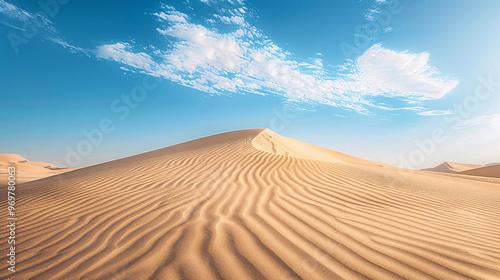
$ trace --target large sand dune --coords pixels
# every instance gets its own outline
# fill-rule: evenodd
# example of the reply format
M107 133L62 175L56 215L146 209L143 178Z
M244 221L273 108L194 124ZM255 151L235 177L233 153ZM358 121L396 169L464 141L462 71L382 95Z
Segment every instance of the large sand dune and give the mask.
M463 175L445 176L431 172L403 170L310 145L280 136L268 130L255 129L225 133L131 157L65 173L62 180L51 177L24 184L17 189L19 226L17 234L18 265L16 274L7 272L6 256L7 242L1 242L0 276L20 279L348 279L500 279L500 179L489 178L487 182ZM3 188L2 207L6 209L5 192ZM0 219L6 220L6 211L0 211ZM5 237L8 229L3 226L0 233Z

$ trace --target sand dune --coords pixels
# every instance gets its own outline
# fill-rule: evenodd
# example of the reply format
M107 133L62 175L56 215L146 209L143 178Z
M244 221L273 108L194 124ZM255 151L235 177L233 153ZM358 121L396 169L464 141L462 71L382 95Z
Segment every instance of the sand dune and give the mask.
M478 168L484 167L483 165L473 164L467 164L452 162L445 162L433 168L424 169L422 170L429 171L439 172L446 173L456 173L465 171Z
M461 174L477 176L489 177L500 178L500 164L496 165L492 165L484 167L469 170L461 172L459 173Z
M18 230L18 271L13 275L8 274L5 253L1 260L0 276L18 279L344 279L500 279L500 179L490 178L490 182L476 181L476 177L463 175L445 176L430 172L404 170L372 162L286 138L268 130L256 129L224 133L139 155L61 174L62 180L51 177L23 184L17 191L20 226ZM7 242L0 242L1 252L6 252ZM0 211L0 219L6 221L6 211ZM7 235L7 227L1 227L2 236Z
M63 173L72 170L67 168L60 168L49 163L41 162L31 162L27 160L23 157L19 155L15 154L0 154L0 187L5 187L7 184L7 171L9 166L15 165L16 169L16 183L19 184Z

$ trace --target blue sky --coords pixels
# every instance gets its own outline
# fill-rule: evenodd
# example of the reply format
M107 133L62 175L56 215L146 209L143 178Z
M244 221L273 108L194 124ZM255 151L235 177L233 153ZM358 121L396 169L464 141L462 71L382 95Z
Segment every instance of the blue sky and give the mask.
M446 160L481 164L500 161L499 133L500 117L500 71L499 1L440 1L380 0L352 1L253 1L231 0L135 1L81 1L55 0L35 2L28 1L0 0L0 129L0 153L19 153L32 161L46 161L65 166L85 166L135 154L216 133L245 128L268 127L283 135L358 156L394 165L415 168L430 167Z

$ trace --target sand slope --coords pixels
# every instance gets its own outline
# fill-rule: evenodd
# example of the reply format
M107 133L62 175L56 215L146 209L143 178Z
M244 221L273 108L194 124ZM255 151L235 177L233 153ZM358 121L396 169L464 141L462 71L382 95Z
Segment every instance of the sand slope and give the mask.
M0 187L5 187L7 184L7 179L8 167L14 165L16 168L16 183L19 184L59 174L70 171L73 169L65 168L60 168L49 163L41 162L31 162L27 160L23 157L19 155L15 154L0 154Z
M451 162L445 162L433 168L424 169L422 170L429 171L439 172L446 173L455 173L462 172L468 170L484 167L483 165L473 164L467 164Z
M500 178L500 164L496 165L494 165L478 168L460 172L460 174L470 175L477 176L489 177Z
M0 259L0 277L13 276L18 279L351 279L500 279L500 179L491 178L490 182L474 181L476 177L463 175L445 176L430 172L404 170L382 165L295 141L288 141L267 130L256 129L231 132L197 140L136 156L65 173L62 180L51 177L23 184L17 192L19 208L18 251L19 271L12 275L8 274L5 253ZM6 252L7 242L0 242L1 252ZM6 220L6 211L0 211L0 219ZM0 232L4 237L8 230L3 226ZM1 193L4 208L6 194Z

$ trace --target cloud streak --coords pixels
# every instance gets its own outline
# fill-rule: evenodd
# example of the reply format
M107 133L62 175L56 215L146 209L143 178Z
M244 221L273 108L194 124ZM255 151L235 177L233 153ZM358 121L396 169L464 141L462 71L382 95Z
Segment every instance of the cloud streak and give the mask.
M425 116L438 116L451 115L455 114L451 111L447 110L429 110L427 111L419 112L418 115Z
M4 25L23 32L9 32L7 36L15 52L18 53L21 45L26 44L33 38L37 36L43 39L49 40L66 48L75 53L77 52L87 54L85 55L90 55L91 51L72 45L62 39L55 27L53 22L49 19L47 14L42 11L38 13L34 14L27 11L7 2L4 0L0 0L0 15L4 15L7 21L1 21Z
M490 115L482 115L478 116L468 119L464 120L460 123L452 127L455 129L462 129L467 127L480 126L486 126L491 127L492 130L498 131L498 128L500 124L500 114L494 114Z

